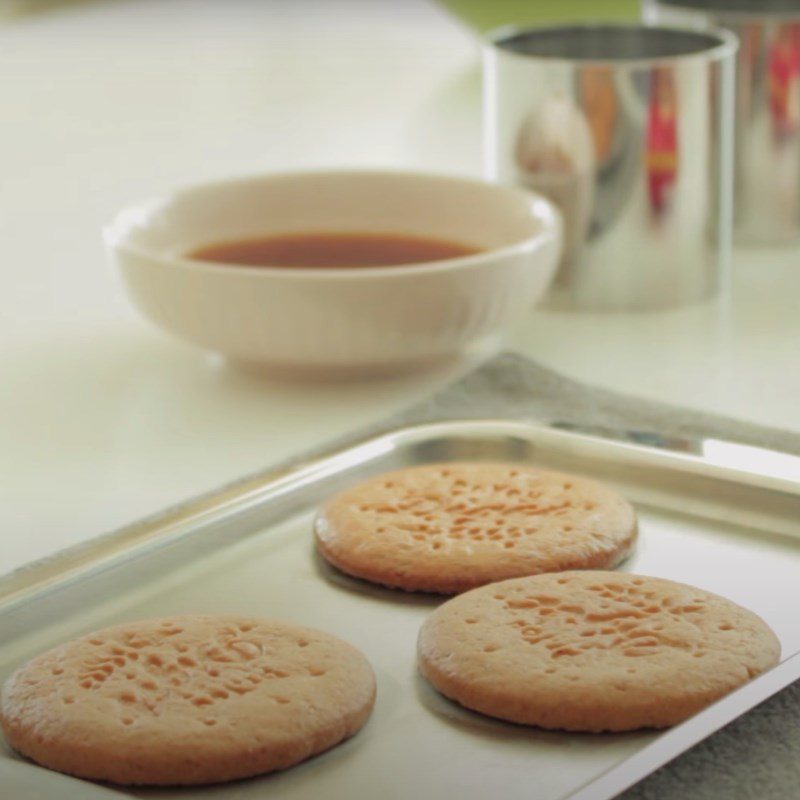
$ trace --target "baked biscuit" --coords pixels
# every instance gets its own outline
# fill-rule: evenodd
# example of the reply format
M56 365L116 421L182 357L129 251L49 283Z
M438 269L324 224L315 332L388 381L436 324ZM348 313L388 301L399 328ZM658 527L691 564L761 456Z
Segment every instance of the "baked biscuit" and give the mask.
M225 781L286 768L331 747L359 731L372 711L376 685L370 665L356 649L331 635L287 623L233 616L181 616L120 624L79 638L38 656L20 668L3 686L0 719L6 738L15 750L44 766L79 777L125 784L186 785Z
M661 579L614 572L569 572L509 580L477 589L445 602L423 623L418 642L419 669L438 691L468 708L500 719L552 729L598 732L667 727L680 722L779 662L780 646L775 634L757 615L724 598L687 585Z
M638 532L634 509L617 493L596 481L518 464L507 463L450 463L421 466L380 475L339 493L324 506L314 523L317 547L322 556L342 572L392 588L451 594L507 578L571 569L612 569L629 554Z

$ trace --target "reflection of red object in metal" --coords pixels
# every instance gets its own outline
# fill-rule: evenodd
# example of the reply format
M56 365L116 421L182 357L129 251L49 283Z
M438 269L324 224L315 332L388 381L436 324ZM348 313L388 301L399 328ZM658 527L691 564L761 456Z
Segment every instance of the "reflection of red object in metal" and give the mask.
M671 189L676 180L678 168L678 149L675 92L672 74L662 70L654 70L651 80L651 88L647 130L646 151L646 162L649 196L651 209L658 214L664 210L668 202Z
M778 35L770 48L768 58L769 104L773 125L773 133L779 137L790 135L797 130L800 113L798 102L800 71L800 25L794 24L780 28Z

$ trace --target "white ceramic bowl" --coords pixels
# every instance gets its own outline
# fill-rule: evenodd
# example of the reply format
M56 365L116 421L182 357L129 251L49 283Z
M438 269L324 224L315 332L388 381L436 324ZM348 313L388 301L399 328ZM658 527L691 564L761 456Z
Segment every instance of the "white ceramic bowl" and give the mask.
M135 305L148 318L184 340L239 360L294 368L397 367L433 361L493 335L541 296L553 276L562 240L559 214L547 200L523 191L473 180L407 172L328 171L261 176L204 184L122 211L104 233ZM427 263L386 267L317 269L219 265L190 259L184 254L202 245L274 234L306 232L392 232L436 237L485 248L478 254Z

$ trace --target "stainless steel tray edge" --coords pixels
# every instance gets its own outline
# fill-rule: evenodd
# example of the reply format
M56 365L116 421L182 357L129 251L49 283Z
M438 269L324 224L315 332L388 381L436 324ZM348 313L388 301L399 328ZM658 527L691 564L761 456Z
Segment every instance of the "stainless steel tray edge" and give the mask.
M663 733L651 743L574 792L566 796L563 800L605 800L618 795L763 702L800 679L800 653L796 653L768 672L758 677L680 725Z
M674 449L674 442L652 433L613 431L598 429L564 428L558 423L498 420L459 420L412 425L367 437L344 448L334 447L307 461L267 470L119 529L25 566L0 579L0 617L11 609L80 578L88 572L104 568L134 553L165 545L192 533L199 526L240 514L254 507L295 491L320 478L345 470L365 459L415 441L451 438L485 432L520 437L538 444L555 443L559 448L583 450L594 445L612 449L615 457L646 466L653 465L739 484L794 498L800 498L800 479L750 471L716 460L686 450L687 444L681 440L679 449ZM800 465L800 459L790 455L725 442L732 452L756 450L774 456L780 464L790 459ZM645 445L641 441L663 443Z

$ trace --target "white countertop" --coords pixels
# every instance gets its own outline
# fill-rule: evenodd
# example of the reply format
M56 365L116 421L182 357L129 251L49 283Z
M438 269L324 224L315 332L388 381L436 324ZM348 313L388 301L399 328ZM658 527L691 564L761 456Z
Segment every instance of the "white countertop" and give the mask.
M480 175L480 85L476 42L470 34L427 0L364 3L360 0L121 0L73 4L0 22L0 72L3 76L0 133L0 366L3 375L0 396L0 573L140 517L399 409L469 369L466 359L424 374L380 379L303 384L238 372L163 335L135 317L106 261L98 231L121 205L196 180L257 171L333 165L409 166ZM510 346L572 376L629 392L780 426L799 428L800 250L738 253L732 304L644 315L583 315L534 312L510 335Z

